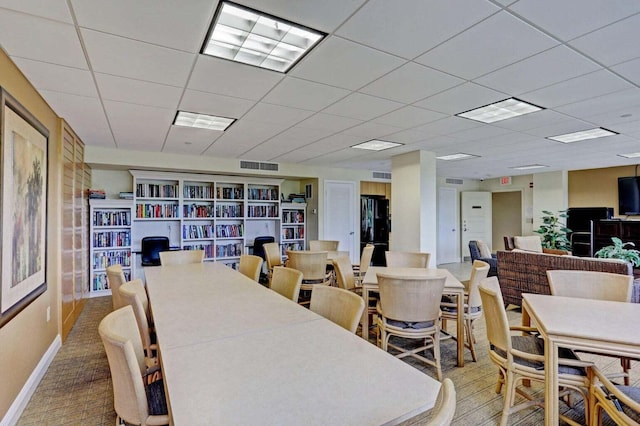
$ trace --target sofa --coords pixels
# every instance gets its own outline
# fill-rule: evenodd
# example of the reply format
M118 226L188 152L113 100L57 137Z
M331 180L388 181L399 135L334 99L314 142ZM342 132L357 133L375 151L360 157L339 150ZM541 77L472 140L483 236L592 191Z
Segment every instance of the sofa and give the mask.
M497 259L495 254L490 254L490 257L482 257L479 246L478 241L474 240L470 240L468 245L472 264L475 260L479 260L488 263L490 267L488 274L489 277L493 276L497 276Z
M553 254L529 252L515 249L511 251L497 251L497 262L498 276L505 304L522 305L522 293L551 294L546 274L546 270L580 270L605 272L629 275L633 275L633 268L631 263L610 259L602 259L568 256ZM636 303L640 302L640 280L635 280L632 299Z

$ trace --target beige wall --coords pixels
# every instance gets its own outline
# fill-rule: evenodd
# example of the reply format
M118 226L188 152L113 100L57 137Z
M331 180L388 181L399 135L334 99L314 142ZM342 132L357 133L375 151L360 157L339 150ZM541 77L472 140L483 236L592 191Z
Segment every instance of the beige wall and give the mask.
M533 175L512 176L512 183L509 185L500 185L500 179L488 179L481 182L478 190L495 192L510 191L521 191L522 195L522 219L522 235L532 235L534 211L533 206L533 188L531 188L533 181ZM500 243L494 241L494 246L501 247Z
M570 207L613 207L615 216L619 216L618 207L618 192L617 181L618 177L631 176L635 176L635 166L625 166L609 168L591 169L576 171L570 171L568 181L569 195L568 202Z
M1 49L0 51L0 85L14 97L42 123L50 132L48 144L48 180L47 247L46 278L48 286L46 291L15 317L0 329L0 419L4 418L19 392L20 392L37 365L60 331L61 326L60 311L60 283L61 211L61 121ZM51 306L51 322L46 322L46 309Z
M504 249L504 235L522 235L522 192L518 189L517 191L501 192L492 192L492 242L493 246L491 248L493 252Z

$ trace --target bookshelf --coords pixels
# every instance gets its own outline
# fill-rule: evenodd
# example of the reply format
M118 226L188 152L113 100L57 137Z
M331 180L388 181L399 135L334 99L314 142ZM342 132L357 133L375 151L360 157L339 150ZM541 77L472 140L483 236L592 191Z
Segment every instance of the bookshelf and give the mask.
M306 250L306 203L281 203L282 216L281 227L281 245L283 256L287 250Z
M110 293L106 277L106 268L114 264L122 264L126 280L131 279L132 263L132 228L133 204L131 200L124 200L90 199L90 224L89 237L90 251L89 255L90 269L90 282L89 291L90 297L102 296Z

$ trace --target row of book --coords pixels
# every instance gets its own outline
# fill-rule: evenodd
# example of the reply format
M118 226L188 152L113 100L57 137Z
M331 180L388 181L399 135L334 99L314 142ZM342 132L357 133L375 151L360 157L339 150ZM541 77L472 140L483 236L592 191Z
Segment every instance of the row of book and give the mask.
M93 222L94 226L131 226L131 215L129 210L125 211L95 211L93 217Z
M210 244L188 244L190 245L185 245L183 246L183 250L203 250L204 252L204 257L207 258L213 258L213 246Z
M106 194L104 190L102 189L89 189L88 192L88 198L91 199L104 199L106 198Z
M105 269L109 266L116 264L120 264L123 266L131 266L131 252L128 250L118 250L114 251L103 251L94 253L92 261L93 265L93 269Z
M233 244L220 245L216 245L215 249L216 251L216 257L237 257L243 255L243 243L231 243Z
M136 207L136 218L175 218L179 217L178 205L174 204L138 204Z
M282 215L282 217L283 223L287 224L291 224L304 223L304 215L302 211L284 211Z
M213 199L214 194L214 190L212 186L208 185L185 185L183 188L183 198L200 199Z
M279 196L278 189L272 188L248 188L248 200L272 200L276 201L279 200Z
M157 198L178 198L178 184L153 184L137 183L136 186L136 197Z
M216 237L221 238L244 237L244 226L241 224L228 224L226 225L216 225Z
M265 206L259 205L261 206L248 206L248 217L256 217L260 218L267 217L278 217L278 205L271 205Z
M304 239L304 228L300 227L295 227L291 228L283 228L282 231L282 238L285 239Z
M183 205L183 213L185 218L208 218L213 217L214 213L214 207L211 205L193 204Z
M110 288L108 282L106 273L97 273L94 277L92 281L92 291L106 290ZM126 282L131 280L131 274L129 270L123 270Z
M244 205L240 204L233 204L229 205L216 205L216 217L227 217L242 218L244 215Z
M101 248L104 247L125 247L131 245L131 238L130 231L116 231L94 232L93 237L93 246Z
M213 238L214 234L212 225L184 225L183 228L182 238L189 239Z
M221 199L227 199L244 200L244 188L240 187L218 187L216 191L216 198Z
M296 251L306 250L303 243L290 243L288 244L283 244L282 247L282 256L286 256L286 254L287 250Z

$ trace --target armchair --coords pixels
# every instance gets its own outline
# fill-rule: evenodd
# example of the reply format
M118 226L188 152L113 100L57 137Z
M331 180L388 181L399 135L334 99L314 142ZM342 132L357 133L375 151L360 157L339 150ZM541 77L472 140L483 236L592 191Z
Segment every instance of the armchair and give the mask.
M493 254L489 257L483 257L480 252L480 249L478 245L478 241L474 240L469 240L469 249L472 263L477 260L485 262L489 264L490 268L487 276L497 276L497 261L496 254Z

